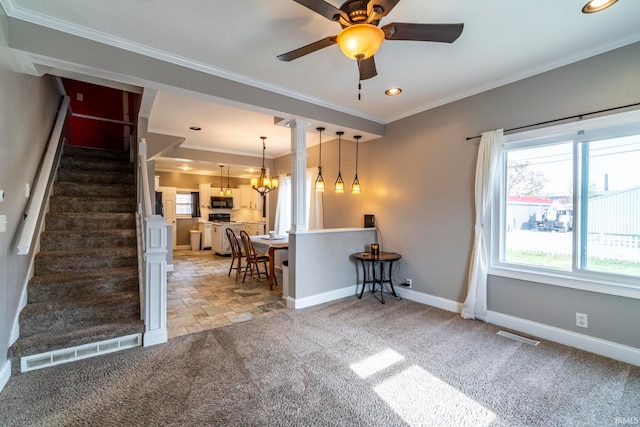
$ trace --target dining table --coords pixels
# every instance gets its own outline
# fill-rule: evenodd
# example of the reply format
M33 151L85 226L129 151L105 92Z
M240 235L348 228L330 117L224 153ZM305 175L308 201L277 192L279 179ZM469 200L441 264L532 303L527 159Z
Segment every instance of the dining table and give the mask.
M288 249L288 235L283 236L281 235L275 235L274 237L270 237L270 235L255 235L250 237L257 251L269 254L269 279L270 289L273 289L273 285L277 287L277 280L275 274L275 250L284 250Z

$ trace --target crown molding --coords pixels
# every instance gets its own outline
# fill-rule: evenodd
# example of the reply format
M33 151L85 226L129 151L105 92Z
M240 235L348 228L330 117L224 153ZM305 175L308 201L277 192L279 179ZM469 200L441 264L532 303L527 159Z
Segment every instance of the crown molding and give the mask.
M58 19L23 8L16 4L14 0L0 0L0 4L5 10L7 15L11 18L20 20L83 38L152 58L240 83L316 105L381 124L386 124L383 119L369 115L312 97L261 80L255 79L181 56L105 33Z

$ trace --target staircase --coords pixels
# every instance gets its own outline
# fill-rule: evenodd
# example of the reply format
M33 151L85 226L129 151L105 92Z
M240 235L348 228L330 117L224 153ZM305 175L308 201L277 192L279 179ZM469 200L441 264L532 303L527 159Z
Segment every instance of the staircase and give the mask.
M136 194L134 167L129 161L129 154L68 146L64 148L45 221L45 230L40 237L40 252L35 256L34 275L27 287L28 300L19 317L20 337L9 350L13 373L20 373L21 357L28 365L26 371L116 350L140 345L144 326L140 318L140 307L135 220Z

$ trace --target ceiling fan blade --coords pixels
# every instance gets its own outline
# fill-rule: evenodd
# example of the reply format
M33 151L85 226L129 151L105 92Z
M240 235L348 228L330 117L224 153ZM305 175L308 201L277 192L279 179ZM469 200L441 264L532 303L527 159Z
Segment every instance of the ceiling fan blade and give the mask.
M367 8L370 15L371 9L375 6L379 6L382 8L382 12L380 13L379 18L386 16L397 4L401 0L370 0Z
M304 6L328 19L333 21L337 20L335 17L336 15L344 17L348 23L348 17L339 9L330 4L323 0L292 0L297 3Z
M358 64L360 80L364 80L369 79L376 76L377 72L374 57L372 56L363 60Z
M436 42L453 43L459 37L463 30L464 24L426 24L404 23L391 23L381 27L385 34L385 39L390 40L410 40Z
M290 61L299 58L303 56L314 52L321 49L332 45L336 43L336 36L330 36L325 38L289 52L277 56L277 59L284 61Z

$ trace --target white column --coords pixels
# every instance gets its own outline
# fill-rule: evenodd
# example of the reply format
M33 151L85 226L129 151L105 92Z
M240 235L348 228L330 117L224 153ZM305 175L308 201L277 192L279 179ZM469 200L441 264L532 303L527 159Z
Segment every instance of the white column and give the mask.
M308 230L306 206L306 158L307 154L306 139L306 130L310 123L295 119L288 123L291 130L291 158L292 212L292 222L290 232L303 231Z
M166 320L167 273L166 269L167 239L167 229L165 219L157 214L152 217L144 219L145 235L145 269L144 280L145 284L144 297L145 306L144 315L145 332L143 342L144 347L167 342L168 338Z

